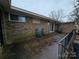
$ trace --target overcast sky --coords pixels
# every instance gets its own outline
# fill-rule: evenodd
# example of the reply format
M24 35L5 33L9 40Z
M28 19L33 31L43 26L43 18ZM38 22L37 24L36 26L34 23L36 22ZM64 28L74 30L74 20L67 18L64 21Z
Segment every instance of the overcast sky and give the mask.
M67 15L69 15L67 14L73 10L73 0L12 0L12 5L17 7L31 11L42 15L49 16L49 15L52 10L56 10L63 9L64 10L64 14ZM68 21L66 19L63 21Z

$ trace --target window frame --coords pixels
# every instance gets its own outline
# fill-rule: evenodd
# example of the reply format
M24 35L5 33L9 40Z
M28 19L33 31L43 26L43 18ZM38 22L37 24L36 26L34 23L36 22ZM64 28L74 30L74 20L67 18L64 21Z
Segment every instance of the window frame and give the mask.
M18 20L12 20L11 18L11 14L9 12L8 17L9 15L9 21L16 22L21 22L25 23L26 21L26 16L22 16L16 15L18 16ZM19 17L24 17L25 19L25 21L19 21Z

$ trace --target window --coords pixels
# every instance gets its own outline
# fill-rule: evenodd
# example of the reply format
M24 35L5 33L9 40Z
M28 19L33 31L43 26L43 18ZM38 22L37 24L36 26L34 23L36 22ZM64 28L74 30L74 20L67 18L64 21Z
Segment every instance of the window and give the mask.
M10 17L11 20L15 20L18 21L18 15L15 15L11 14Z
M10 20L12 21L21 22L25 22L26 21L26 17L24 16L22 16L10 14Z
M20 22L25 22L26 18L23 16L19 16L18 18Z

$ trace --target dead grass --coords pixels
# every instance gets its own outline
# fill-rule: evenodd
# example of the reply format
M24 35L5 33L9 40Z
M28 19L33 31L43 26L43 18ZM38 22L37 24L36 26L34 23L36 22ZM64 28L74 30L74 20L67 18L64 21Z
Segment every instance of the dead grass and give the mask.
M28 44L26 42L24 47L26 48L30 48L31 52L32 52L32 56L40 52L42 48L46 47L48 45L53 42L54 39L52 38L53 34L50 34L46 35L44 37L40 38L32 38L31 42L30 40Z
M41 52L41 49L49 45L54 39L53 39L53 35L56 35L56 34L53 34L51 33L51 34L48 34L44 36L42 38L31 37L31 39L28 40L20 41L19 42L18 41L8 45L7 44L5 50L8 50L6 53L4 52L4 54L7 59L8 57L12 57L12 58L15 57L15 55L12 54L16 54L13 51L17 51L17 53L22 54L21 52L26 53L28 54L28 56L33 56L39 53L39 52ZM8 54L8 57L7 56L6 54ZM14 46L13 48L12 46ZM9 48L7 49L7 47ZM10 52L9 52L10 49ZM11 58L8 58L11 59ZM24 54L25 55L25 54ZM11 55L11 56L10 56ZM12 55L13 55L13 56ZM17 55L16 56L17 56Z

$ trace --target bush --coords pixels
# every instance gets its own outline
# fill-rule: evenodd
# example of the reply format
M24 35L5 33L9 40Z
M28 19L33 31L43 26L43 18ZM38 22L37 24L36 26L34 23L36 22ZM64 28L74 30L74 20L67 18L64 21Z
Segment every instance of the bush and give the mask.
M36 28L35 31L35 36L39 38L43 36L44 36L44 29L42 28Z

